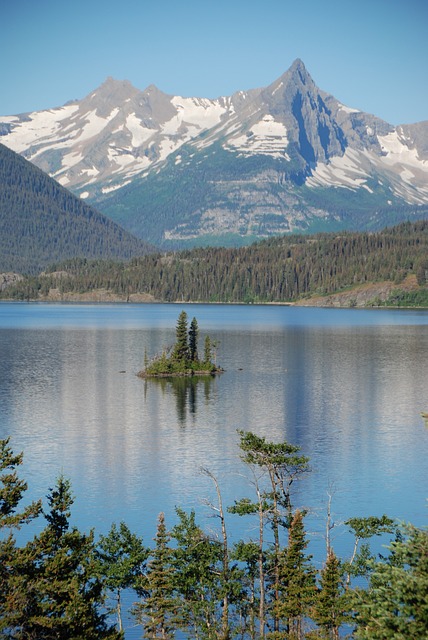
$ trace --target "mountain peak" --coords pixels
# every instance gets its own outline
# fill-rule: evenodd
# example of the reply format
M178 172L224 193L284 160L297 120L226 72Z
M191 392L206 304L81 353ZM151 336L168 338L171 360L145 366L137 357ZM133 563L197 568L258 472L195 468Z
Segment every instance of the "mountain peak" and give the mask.
M102 94L109 94L107 95L116 94L114 95L126 93L131 94L139 91L132 85L130 81L126 80L120 80L116 79L109 75L104 82L95 90L95 93Z
M84 108L95 109L100 116L106 116L115 108L124 103L127 99L135 97L140 92L127 80L117 80L110 76L97 88L93 91L82 100L81 104Z
M306 67L305 66L303 62L300 58L296 58L288 70L293 73L298 72L307 73Z
M307 85L313 83L312 79L303 62L301 59L297 58L293 63L289 69L284 75L292 79L296 82L300 84Z

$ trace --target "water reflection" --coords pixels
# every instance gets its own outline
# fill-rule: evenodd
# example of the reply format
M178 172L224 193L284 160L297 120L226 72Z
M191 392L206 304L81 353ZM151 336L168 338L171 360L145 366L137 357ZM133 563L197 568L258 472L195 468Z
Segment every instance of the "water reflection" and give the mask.
M155 385L159 387L163 396L170 394L175 398L176 404L177 420L184 427L189 417L195 418L197 413L198 392L202 392L204 403L210 403L211 391L214 380L214 376L192 376L190 377L170 377L154 378L144 381L144 396L146 399L151 385Z
M25 451L25 475L36 497L43 496L61 471L72 480L79 524L103 532L114 521L125 520L149 541L154 534L158 512L174 515L174 506L195 507L211 488L197 470L205 465L220 479L226 505L249 492L247 480L241 476L237 429L251 430L271 440L288 439L310 457L313 470L299 488L304 504L316 509L325 503L326 491L332 479L339 486L335 509L342 520L352 516L387 513L420 524L426 520L428 432L419 413L428 408L428 332L426 324L380 323L389 315L375 314L376 324L357 323L368 316L357 312L327 314L331 322L316 323L317 311L269 308L215 307L203 310L207 321L199 323L220 341L219 362L226 372L214 378L143 381L135 375L143 366L145 352L154 353L174 340L177 306L170 311L170 323L156 323L164 307L152 305L131 310L133 322L120 327L117 317L128 312L127 306L114 308L113 326L109 327L104 308L92 310L88 327L84 316L79 327L52 328L51 324L26 329L0 328L0 437L11 435L14 448ZM141 328L136 328L137 311L145 316ZM348 327L343 323L344 316L353 318ZM71 307L75 319L79 307Z

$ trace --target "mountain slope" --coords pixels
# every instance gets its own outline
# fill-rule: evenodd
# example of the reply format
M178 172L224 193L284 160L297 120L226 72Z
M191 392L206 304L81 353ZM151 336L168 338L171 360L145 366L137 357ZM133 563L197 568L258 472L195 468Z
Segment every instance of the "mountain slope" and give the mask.
M150 245L136 238L59 185L52 179L16 153L0 144L0 271L16 271L22 273L35 273L55 262L78 256L89 258L96 257L124 259L149 252L153 249Z
M347 107L317 87L301 60L296 60L287 72L269 86L214 100L168 96L152 86L141 92L128 83L109 79L98 89L84 99L50 111L0 118L0 131L6 144L21 153L137 235L167 246L208 243L243 242L280 233L300 230L377 228L411 217L420 218L428 213L428 121L395 127L374 116Z

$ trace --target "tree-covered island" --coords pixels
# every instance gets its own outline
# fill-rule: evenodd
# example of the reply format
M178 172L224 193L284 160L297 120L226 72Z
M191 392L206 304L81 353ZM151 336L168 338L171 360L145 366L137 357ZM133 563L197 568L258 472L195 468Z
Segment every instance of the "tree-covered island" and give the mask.
M210 336L205 336L203 356L201 360L198 353L199 330L196 318L192 319L189 327L187 313L183 310L179 315L176 326L176 342L172 347L164 348L161 353L150 360L145 352L144 369L136 375L143 378L154 377L191 376L214 375L223 371L213 360L214 351L217 343L211 340Z

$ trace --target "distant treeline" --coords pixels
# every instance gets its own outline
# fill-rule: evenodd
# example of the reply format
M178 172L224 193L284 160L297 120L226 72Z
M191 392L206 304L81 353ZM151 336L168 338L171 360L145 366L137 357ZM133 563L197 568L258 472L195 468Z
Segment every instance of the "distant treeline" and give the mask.
M45 297L52 288L59 289L62 294L90 292L98 289L106 289L127 299L131 294L148 294L158 301L241 302L293 302L303 297L315 295L326 295L367 283L391 281L400 289L400 285L408 275L416 276L419 289L406 293L408 304L428 304L428 221L407 222L379 232L352 232L283 236L273 238L240 248L198 248L172 253L147 255L127 262L81 259L75 259L52 266L50 273L20 282L3 292L3 297L19 299L36 299Z

